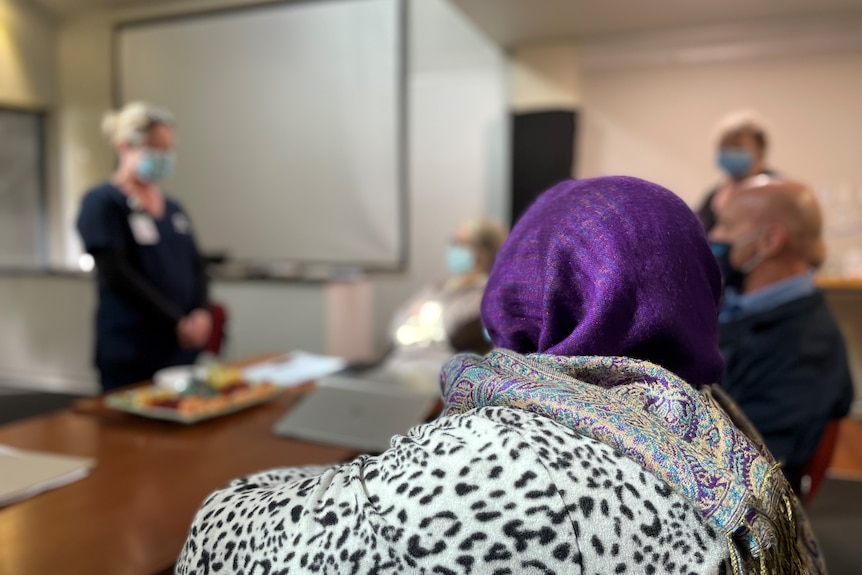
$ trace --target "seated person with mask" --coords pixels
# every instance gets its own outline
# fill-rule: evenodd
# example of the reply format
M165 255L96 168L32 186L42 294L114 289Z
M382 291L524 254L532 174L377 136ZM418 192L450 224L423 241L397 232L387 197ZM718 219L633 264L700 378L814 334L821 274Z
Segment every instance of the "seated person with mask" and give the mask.
M488 276L497 254L507 236L507 231L501 224L491 218L475 218L462 223L453 235L446 253L446 263L449 276L446 280L423 288L406 302L395 314L389 328L393 349L379 369L366 374L369 378L386 379L393 375L402 381L411 380L419 387L428 387L436 391L439 370L443 363L456 352L486 353L491 347L480 318L480 307Z
M719 343L726 363L721 385L739 405L762 435L769 450L780 461L789 480L798 489L804 467L814 453L829 420L846 416L852 403L853 389L843 338L821 292L814 283L811 263L823 259L824 251L821 235L821 213L815 194L804 185L788 181L758 178L749 186L738 189L725 204L709 237L725 277L726 291L719 317Z

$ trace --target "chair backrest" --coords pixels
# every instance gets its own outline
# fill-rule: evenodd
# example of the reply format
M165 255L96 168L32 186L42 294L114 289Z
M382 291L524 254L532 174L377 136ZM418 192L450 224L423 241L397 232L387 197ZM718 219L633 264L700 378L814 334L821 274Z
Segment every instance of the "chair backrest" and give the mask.
M227 329L228 315L226 307L222 303L210 302L209 307L212 317L212 332L208 343L205 349L215 355L220 355L225 343L227 335Z
M841 419L834 419L829 421L813 455L804 468L802 476L802 499L804 504L809 505L824 479L837 444Z

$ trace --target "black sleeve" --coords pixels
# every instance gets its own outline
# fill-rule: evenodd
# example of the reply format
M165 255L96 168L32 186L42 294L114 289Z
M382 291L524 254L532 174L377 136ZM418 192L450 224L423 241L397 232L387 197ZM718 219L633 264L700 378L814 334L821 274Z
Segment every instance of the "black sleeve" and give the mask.
M83 199L77 222L77 227L86 251L91 254L95 251L124 248L127 242L124 230L126 217L121 208L107 195L98 189L87 194Z
M196 286L195 301L195 308L208 309L209 305L209 278L207 274L207 260L200 252L199 247L194 232L190 230L189 234L194 252L194 264ZM170 202L175 206L176 210L186 218L190 223L191 220L182 205L178 202L171 199Z
M197 301L196 308L208 308L209 298L209 278L207 274L206 267L207 264L205 258L198 253L196 253L196 265L195 272L197 287L196 301Z
M792 469L799 469L807 462L832 415L831 409L839 390L846 389L849 378L849 369L843 356L843 342L838 331L809 328L807 334L799 335L798 329L791 324L782 327L780 333L773 328L772 337L741 339L737 345L737 352L729 355L722 384L759 431L773 455ZM823 320L808 315L803 321L809 324L816 324Z
M145 277L132 267L122 249L103 249L92 252L98 271L112 289L157 318L167 326L174 327L181 320L184 315L179 307L164 296L147 281Z
M706 232L709 233L716 223L716 216L712 209L712 202L714 197L717 192L717 188L710 191L701 206L697 211L697 214Z

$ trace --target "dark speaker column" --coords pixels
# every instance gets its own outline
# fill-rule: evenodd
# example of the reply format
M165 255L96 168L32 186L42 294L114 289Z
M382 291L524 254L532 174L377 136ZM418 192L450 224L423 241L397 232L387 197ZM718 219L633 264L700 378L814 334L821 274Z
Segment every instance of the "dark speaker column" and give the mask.
M512 176L511 221L513 225L540 193L560 181L571 178L574 172L575 140L577 128L577 111L561 110L513 114L512 139Z

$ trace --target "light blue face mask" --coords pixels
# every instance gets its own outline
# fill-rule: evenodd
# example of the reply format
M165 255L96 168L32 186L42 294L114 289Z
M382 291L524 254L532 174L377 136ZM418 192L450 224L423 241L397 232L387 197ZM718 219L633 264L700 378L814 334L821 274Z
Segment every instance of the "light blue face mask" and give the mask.
M472 250L462 245L453 244L449 246L447 254L447 266L451 274L455 275L459 275L467 273L474 269L476 264L476 258Z
M725 148L720 150L717 162L720 168L735 178L741 178L749 173L754 163L754 157L752 152L744 148Z
M149 148L145 148L139 161L136 167L136 174L139 179L146 182L155 183L161 182L168 178L172 172L176 161L175 153L171 151L165 151Z

